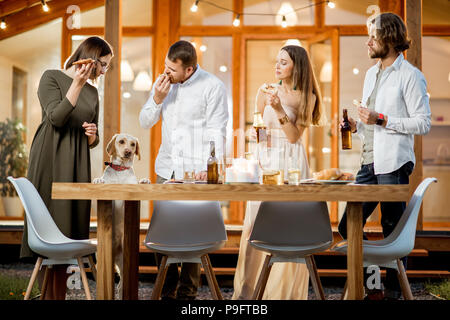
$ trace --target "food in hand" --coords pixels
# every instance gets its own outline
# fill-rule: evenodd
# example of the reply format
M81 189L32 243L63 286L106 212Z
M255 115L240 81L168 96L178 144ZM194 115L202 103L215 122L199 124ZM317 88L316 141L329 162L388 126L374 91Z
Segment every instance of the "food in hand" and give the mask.
M264 84L262 88L262 91L266 93L268 93L275 94L276 92L276 87L274 85L268 84Z
M96 61L90 58L86 59L83 59L73 62L72 65L78 65L87 64L95 62Z

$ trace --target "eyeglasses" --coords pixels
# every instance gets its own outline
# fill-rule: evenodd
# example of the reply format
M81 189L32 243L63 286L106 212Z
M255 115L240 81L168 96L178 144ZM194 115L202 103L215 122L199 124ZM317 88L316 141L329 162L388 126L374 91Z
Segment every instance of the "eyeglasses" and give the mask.
M102 60L97 59L97 62L99 62L101 66L102 69L104 69L104 71L108 71L110 67L110 65L106 63L101 61Z

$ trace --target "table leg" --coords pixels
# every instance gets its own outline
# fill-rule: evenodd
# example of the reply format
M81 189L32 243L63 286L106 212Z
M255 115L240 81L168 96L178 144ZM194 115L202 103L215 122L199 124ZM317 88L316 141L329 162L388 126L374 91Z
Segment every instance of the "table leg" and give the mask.
M358 202L349 202L347 205L347 226L348 248L347 256L348 290L347 299L352 300L362 300L364 296L363 275L363 264L362 241L363 237L362 218L362 203Z
M140 223L140 201L125 201L124 229L123 274L123 300L138 300L138 285L139 263L139 245Z
M97 200L97 238L98 242L97 253L97 300L114 300L114 263L113 240L113 215L114 205L112 200Z

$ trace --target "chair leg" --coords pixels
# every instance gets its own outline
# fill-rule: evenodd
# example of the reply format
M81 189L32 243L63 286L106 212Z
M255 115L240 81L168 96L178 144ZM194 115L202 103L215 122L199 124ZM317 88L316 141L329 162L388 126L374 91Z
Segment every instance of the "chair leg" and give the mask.
M25 300L29 300L31 294L32 288L36 279L38 272L42 264L43 259L42 257L38 257L29 282L24 299Z
M341 296L341 300L345 300L347 295L347 291L348 281L346 278L346 280L343 291Z
M203 267L213 298L213 299L218 300L223 300L223 298L219 287L208 255L206 254L202 256L201 255L201 259Z
M87 300L92 300L92 299L89 288L88 281L86 274L86 273L82 259L79 256L77 259L79 267L80 267L81 276L85 292Z
M256 285L254 293L252 297L252 300L261 300L267 283L268 279L272 266L270 262L272 255L270 255L272 254L266 255L257 284Z
M161 260L161 263L159 268L157 277L155 283L151 298L151 300L159 300L162 290L163 286L166 276L168 268L168 266L166 265L168 257L164 255Z
M402 291L405 300L414 300L411 290L404 267L403 262L399 259L397 259L398 272L397 274Z
M318 297L322 300L325 300L325 297L322 285L321 284L320 279L314 259L312 255L308 255L305 259L306 261L307 267L309 271L312 282L313 287L316 295Z
M97 281L97 273L96 266L94 262L93 257L92 255L89 255L88 258L91 271L95 281Z
M45 270L44 277L41 290L41 294L40 299L43 300L45 296L47 289L48 282L49 278L49 269L52 267L48 265L45 266Z

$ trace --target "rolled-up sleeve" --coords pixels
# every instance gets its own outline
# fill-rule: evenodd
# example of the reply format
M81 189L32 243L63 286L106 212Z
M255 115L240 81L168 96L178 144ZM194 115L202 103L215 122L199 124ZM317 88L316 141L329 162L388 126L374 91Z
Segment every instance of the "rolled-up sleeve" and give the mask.
M155 89L154 85L149 98L142 108L139 115L139 120L141 127L148 129L149 128L153 127L159 120L161 115L162 103L157 105L153 98Z
M425 135L430 131L431 125L431 112L429 102L429 98L426 89L427 86L426 81L422 73L418 70L415 70L409 74L404 85L404 99L409 116L408 118L401 118L389 116L386 128L397 132L406 134Z
M73 106L67 98L66 96L62 97L60 88L55 78L51 74L50 72L46 71L41 77L38 89L38 97L45 113L46 118L48 119L52 126L57 127L62 127L65 125L74 109Z
M206 118L207 128L207 136L211 138L215 141L216 147L216 153L217 157L221 157L225 154L226 136L226 130L228 119L228 112L227 95L226 90L223 83L217 83L211 90L207 98Z

